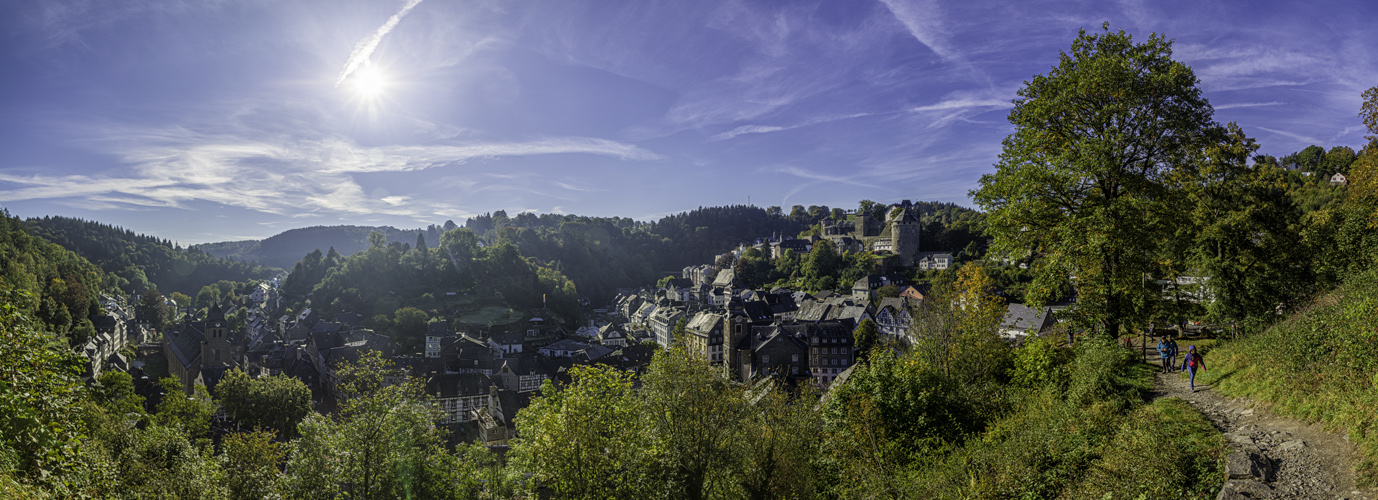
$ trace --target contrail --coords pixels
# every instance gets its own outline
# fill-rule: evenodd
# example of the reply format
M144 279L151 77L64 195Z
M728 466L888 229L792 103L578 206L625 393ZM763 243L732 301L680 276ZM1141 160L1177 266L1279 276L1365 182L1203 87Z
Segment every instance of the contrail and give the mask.
M337 87L364 62L367 61L383 38L396 27L400 20L423 0L408 0L401 10L392 16L372 34L359 41L354 48L337 80L335 87Z

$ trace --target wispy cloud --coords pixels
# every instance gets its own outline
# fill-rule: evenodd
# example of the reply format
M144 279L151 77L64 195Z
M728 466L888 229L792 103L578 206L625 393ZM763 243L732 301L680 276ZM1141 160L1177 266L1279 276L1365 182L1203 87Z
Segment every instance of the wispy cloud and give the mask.
M912 107L907 111L927 116L932 118L925 128L930 130L944 127L957 121L969 121L973 116L993 110L1013 108L1012 99L990 97L998 93L994 91L971 92L963 91L951 93L942 100L936 103Z
M357 42L338 78L336 83L337 87L353 72L361 65L368 61L370 57L384 37L394 29L402 19L423 0L408 0L401 10L387 19L388 20L372 34Z
M1311 144L1325 144L1325 142L1317 138L1307 136L1287 131L1280 130L1267 127L1258 126L1257 128L1271 133L1288 137Z
M810 171L796 166L788 165L769 167L763 170L768 172L781 173L809 180L846 184L870 188L876 187L875 185L863 182L856 179L851 176L841 175L831 175Z
M729 131L711 136L708 140L710 142L725 140L734 138L741 135L752 134L767 133L785 130L797 127L770 126L766 125L742 125Z
M944 100L930 105L917 106L908 109L913 112L921 112L954 110L984 108L1012 108L1013 104L1010 100L988 99L958 98Z
M945 60L955 60L958 55L955 49L949 44L947 29L938 4L935 0L880 0L903 25L914 38Z
M1272 101L1268 102L1236 103L1217 105L1212 107L1216 110L1221 110L1239 108L1247 108L1272 106L1285 105L1286 103L1279 101Z
M872 116L877 113L853 113L855 114L827 116L811 119L797 124L781 126L771 125L745 125L739 126L729 131L717 134L708 138L708 142L712 142L731 139L742 135L768 133L796 129L836 121Z
M226 136L211 136L175 129L127 134L110 138L114 151L130 168L122 175L117 172L99 175L22 175L0 172L0 186L10 185L9 189L0 188L0 198L8 201L86 199L105 208L139 209L148 207L185 208L189 202L204 201L271 214L293 217L323 213L351 215L377 214L423 218L459 210L443 202L414 203L412 194L363 189L356 175L379 172L405 172L455 165L486 158L559 154L587 154L609 156L627 160L655 160L661 156L635 146L603 139L579 137L551 138L525 142L475 143L461 145L364 147L344 139L300 140L283 143ZM530 190L524 187L471 182L461 187L470 192L486 189Z

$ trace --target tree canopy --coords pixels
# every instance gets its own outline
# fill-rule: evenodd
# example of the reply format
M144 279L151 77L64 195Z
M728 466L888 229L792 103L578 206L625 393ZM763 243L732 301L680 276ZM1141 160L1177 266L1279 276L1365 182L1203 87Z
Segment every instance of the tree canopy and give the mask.
M1062 53L1056 66L1046 74L1035 76L1020 90L1008 119L1017 129L1005 139L995 173L984 175L971 195L989 214L987 221L997 254L1019 260L1039 256L1034 262L1035 278L1025 298L1037 305L1058 300L1073 285L1080 299L1077 310L1084 325L1104 324L1107 335L1116 336L1121 324L1145 314L1144 304L1158 296L1158 290L1146 284L1146 274L1151 274L1162 256L1164 238L1180 218L1179 192L1172 189L1180 168L1195 161L1208 132L1217 126L1212 120L1212 108L1202 96L1192 69L1172 59L1171 42L1156 33L1140 44L1124 32L1080 33L1069 51Z

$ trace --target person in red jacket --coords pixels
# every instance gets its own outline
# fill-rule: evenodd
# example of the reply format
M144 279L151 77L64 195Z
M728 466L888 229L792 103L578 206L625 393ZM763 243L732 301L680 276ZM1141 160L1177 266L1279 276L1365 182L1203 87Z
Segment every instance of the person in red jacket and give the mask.
M1192 392L1195 392L1194 384L1194 380L1197 370L1205 370L1204 360L1196 351L1196 347L1192 344L1184 358L1183 369L1187 370L1189 374L1189 382Z

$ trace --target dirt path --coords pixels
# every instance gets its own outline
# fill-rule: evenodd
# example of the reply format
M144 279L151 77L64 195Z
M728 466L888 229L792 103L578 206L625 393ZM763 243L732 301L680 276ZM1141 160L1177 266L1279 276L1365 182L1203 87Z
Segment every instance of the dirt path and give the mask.
M1218 393L1211 387L1198 383L1194 393L1190 391L1186 377L1178 373L1162 374L1155 374L1155 397L1177 397L1186 401L1209 418L1230 442L1231 452L1227 462L1230 478L1223 486L1219 499L1264 498L1289 499L1327 499L1378 500L1378 489L1356 489L1353 469L1357 448L1345 437L1324 431L1319 425L1305 424L1293 419L1277 416L1263 405L1244 398L1234 399ZM1151 361L1157 366L1156 352Z

